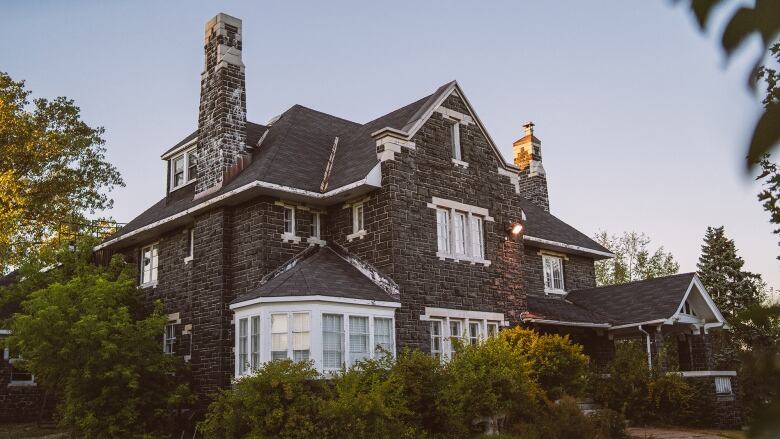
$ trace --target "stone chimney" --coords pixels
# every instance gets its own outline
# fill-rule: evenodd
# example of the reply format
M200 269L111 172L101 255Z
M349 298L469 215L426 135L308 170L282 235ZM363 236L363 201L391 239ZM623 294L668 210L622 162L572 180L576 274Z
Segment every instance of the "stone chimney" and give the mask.
M548 212L549 212L549 204L548 189L546 175L542 162L541 149L541 142L534 134L534 122L529 122L523 125L524 129L524 136L513 143L514 159L514 163L520 168L519 179L520 194L536 205Z
M246 143L246 101L244 65L242 61L242 20L220 13L207 23L205 29L205 67L201 77L201 90L199 110L197 151L198 156L195 198L201 197L218 190L226 183L226 175L235 175L238 166L242 166L248 157Z

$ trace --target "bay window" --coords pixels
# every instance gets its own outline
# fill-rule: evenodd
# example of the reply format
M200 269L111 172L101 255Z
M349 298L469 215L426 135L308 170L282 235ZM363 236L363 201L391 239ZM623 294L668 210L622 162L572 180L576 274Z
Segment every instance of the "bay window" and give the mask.
M260 362L259 360L260 356L260 320L259 316L253 316L251 319L251 359L250 364L255 368Z
M559 257L548 255L542 255L545 292L559 294L565 293L564 287L563 266L563 261L561 257Z
M374 349L377 354L394 353L394 345L393 322L391 318L374 318Z
M323 314L322 319L323 341L323 369L338 369L342 367L344 363L344 340L343 315Z
M349 323L350 351L350 364L353 364L358 361L370 358L371 352L369 348L369 328L368 317L358 316L349 316Z
M309 313L293 313L292 341L293 357L293 361L308 361L310 354L310 318Z
M243 374L247 372L249 368L249 364L247 354L247 342L248 320L245 318L239 320L239 327L237 340L238 344L238 366L239 374Z

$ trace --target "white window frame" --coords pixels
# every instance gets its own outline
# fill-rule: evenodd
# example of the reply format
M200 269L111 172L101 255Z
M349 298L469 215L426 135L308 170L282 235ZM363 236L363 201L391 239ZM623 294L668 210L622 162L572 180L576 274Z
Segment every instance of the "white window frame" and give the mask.
M163 352L166 354L172 354L175 352L176 332L176 327L177 323L173 322L168 322L165 326L163 337Z
M195 181L197 177L197 170L195 170L195 175L192 175L190 171L192 161L192 157L196 156L195 163L197 163L197 155L196 146L176 155L169 160L170 178L170 192L185 186ZM175 185L175 164L180 158L183 162L183 181L180 185Z
M460 121L456 121L450 125L450 139L452 158L454 160L462 162L462 149L460 135Z
M431 355L437 358L442 359L445 350L444 347L444 342L443 327L445 320L436 318L432 318L429 322L430 342L430 349ZM434 327L438 328L438 331L434 331ZM435 346L438 344L438 347Z
M365 232L365 210L364 203L360 202L353 205L352 208L353 230L353 234Z
M388 353L395 353L395 334L393 318L373 316L372 318L373 324L373 332L372 330L373 340L372 344L374 355L384 355ZM389 343L386 343L387 346L380 346L384 344L377 340L377 320L385 321L389 321L390 327L389 339Z
M430 322L429 327L431 342L431 354L445 361L450 360L455 353L455 340L461 340L468 344L473 343L470 336L470 328L473 323L478 325L478 331L477 342L486 338L488 333L488 328L495 327L497 335L499 327L507 324L502 313L425 307L425 313L419 319ZM456 323L459 327L460 334L453 335L451 323ZM434 347L434 338L440 339L441 350L437 351ZM433 333L433 325L438 325L442 334L438 335Z
M562 257L543 254L542 257L543 275L544 289L546 294L565 294L565 286L564 263ZM555 288L555 265L559 266L560 280L560 288ZM551 285L548 285L548 271L553 270L549 273ZM548 267L548 261L549 261L552 266Z
M271 303L259 303L237 308L233 307L235 312L234 329L236 335L234 351L236 376L249 373L250 370L240 370L240 321L245 318L250 322L253 317L259 317L260 324L259 337L259 359L250 365L252 370L261 367L263 363L271 361L271 314L309 313L309 359L317 370L326 374L338 371L355 361L350 354L350 333L349 322L351 316L368 317L369 327L369 358L381 358L376 349L375 324L376 319L390 319L392 347L391 355L395 357L397 348L395 334L396 327L394 315L395 310L400 304L385 302L372 304L368 301L348 300L355 303L347 303L342 299L334 299L333 301L307 300L275 301L281 299L275 298ZM342 320L342 364L337 368L323 368L323 314L339 315ZM247 337L247 353L251 362L251 337ZM292 347L288 344L288 357L292 358ZM288 343L293 338L288 331ZM292 330L292 320L288 328Z
M13 364L21 362L24 360L19 356L15 357L11 357L10 350L8 346L6 346L3 351L3 359L8 362L11 367L11 370L9 370L10 375L9 379L10 379L8 386L36 386L35 377L31 372L21 371L25 374L30 376L30 380L14 380L13 369L17 368ZM6 335L11 333L9 330L0 330L0 334Z
M321 239L321 218L320 214L315 212L312 215L310 235L310 238Z
M249 363L249 318L244 318L236 320L236 361L237 375L246 375L253 369Z
M187 238L189 243L188 250L188 255L184 259L185 264L192 261L194 258L194 227L187 229L186 234L187 232Z
M337 316L341 318L341 325L338 333L340 338L340 345L341 363L337 366L330 365L326 366L324 362L325 352L325 347L324 343L325 335L324 325L321 322L319 330L322 335L321 359L322 370L327 371L338 371L343 367L348 360L347 357L348 333L346 328L348 317L341 313L329 312L323 312L320 321L322 322L325 316ZM329 331L329 333L333 333L333 331Z
M249 359L249 369L253 370L261 366L260 357L261 349L260 344L261 338L260 338L262 323L259 315L254 315L249 317L249 347L248 351Z
M283 206L283 235L295 236L296 232L296 208L293 206ZM290 219L287 218L288 212L290 215ZM288 223L289 225L289 231L288 228Z
M486 258L485 245L485 222L494 222L487 209L448 200L433 197L432 203L428 203L428 207L434 209L436 223L436 255L440 260L451 259L457 262L464 261L474 264L478 263L489 267L491 261ZM442 236L443 232L447 236Z
M347 321L344 323L347 323L348 330L344 338L349 337L349 343L344 343L349 345L350 349L347 353L347 357L348 365L353 366L357 361L374 358L373 340L374 335L372 318L368 315L356 314L350 314ZM352 337L354 336L366 337L366 352L352 352ZM363 332L357 333L357 329L353 329L353 319L365 319L367 332ZM356 354L365 354L365 356L360 356Z
M140 285L143 287L152 286L156 286L158 282L159 252L159 241L141 247L140 260ZM149 279L146 278L146 273L144 261L147 248L150 250L150 260Z

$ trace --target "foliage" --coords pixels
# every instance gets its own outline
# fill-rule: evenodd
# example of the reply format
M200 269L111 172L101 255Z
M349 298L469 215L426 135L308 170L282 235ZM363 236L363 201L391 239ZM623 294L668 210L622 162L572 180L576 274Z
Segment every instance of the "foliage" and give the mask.
M584 354L582 346L571 341L567 335L563 336L556 334L540 334L532 330L522 328L518 326L501 332L500 336L504 338L522 354L530 365L532 378L546 391L548 398L557 399L565 394L573 396L581 395L587 384L589 373L589 358Z
M625 417L620 413L614 410L608 409L601 409L589 416L594 425L596 432L596 437L599 439L623 439L628 437L625 428Z
M758 35L763 48L762 53L756 60L749 79L752 85L761 77L768 74L760 66L768 49L776 58L780 49L776 43L780 29L780 2L773 0L757 0L748 3L738 0L690 0L690 7L702 31L708 29L722 28L721 45L728 57L733 57L735 52L753 35ZM747 155L749 165L756 164L764 154L780 141L780 105L777 105L779 93L777 89L776 75L775 81L767 80L768 86L776 91L766 96L772 105L765 100L765 108L754 129ZM718 15L712 12L719 9L726 10L727 23L724 27L712 23L711 17Z
M160 312L159 306L150 312L142 307L140 294L120 259L116 257L109 268L90 266L87 260L74 259L60 268L51 268L54 273L23 281L20 285L35 289L36 282L44 283L48 279L59 279L29 293L22 305L22 313L15 314L11 321L12 334L7 341L25 360L24 367L30 370L42 386L59 397L58 410L61 416L61 423L82 437L121 437L168 431L172 426L171 410L193 401L192 395L182 380L187 374L174 357L163 354L159 340L167 320ZM69 259L63 254L60 259Z
M575 400L567 396L555 402L546 402L544 409L537 418L537 422L515 426L522 438L555 439L579 439L596 437L596 426L579 408Z
M503 337L493 337L475 345L463 346L447 365L449 384L444 390L445 400L454 407L467 426L472 426L487 423L487 430L500 429L500 425L506 420L513 422L533 415L540 394L538 386L531 376L531 368L528 360Z
M762 181L763 189L758 195L758 199L762 204L763 208L770 214L770 223L775 225L774 234L780 235L780 170L777 164L770 160L770 156L766 153L759 162L762 171L756 179ZM780 56L780 44L778 47L778 56ZM775 91L780 95L780 87ZM780 259L780 255L776 258Z
M206 437L215 438L273 437L286 438L300 438L315 437L319 428L319 411L323 396L322 382L317 380L320 376L310 363L287 360L268 362L261 368L257 369L254 375L238 379L232 389L222 391L211 404L206 417L199 427Z
M610 235L604 230L595 235L594 239L615 254L614 258L596 262L595 267L597 285L607 285L620 284L632 281L648 279L675 274L679 271L679 266L672 254L665 252L663 245L659 247L654 251L650 250L651 239L643 233L631 232L625 232L621 235Z
M595 398L605 407L619 412L633 421L640 422L645 420L650 408L649 391L652 381L652 372L648 366L645 353L637 343L621 343L616 345L615 355L607 367L608 377L601 378L595 387Z
M334 377L332 381L332 396L323 401L321 414L324 420L324 428L333 438L363 438L367 437L384 438L407 438L417 437L414 427L407 425L404 421L410 414L406 404L405 389L397 374L390 375L391 362L387 359L362 361Z
M28 99L31 92L25 89L24 81L14 81L7 73L0 72L0 194L0 205L5 206L0 211L0 273L6 272L11 265L20 265L24 256L56 234L61 223L82 223L84 214L111 207L112 202L104 192L124 184L116 168L105 161L105 152L102 128L91 128L80 119L79 109L72 101L61 96L51 101L40 98L34 100L32 110Z
M695 395L693 387L680 375L672 373L673 374L656 374L649 387L650 416L655 420L676 425L683 425L688 424L700 414L692 412L692 402Z

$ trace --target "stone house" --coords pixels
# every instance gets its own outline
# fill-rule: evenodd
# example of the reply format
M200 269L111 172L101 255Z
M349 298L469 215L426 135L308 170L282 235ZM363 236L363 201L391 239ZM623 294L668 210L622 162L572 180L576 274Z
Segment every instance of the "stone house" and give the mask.
M445 359L453 353L453 339L475 342L508 326L527 324L546 331L570 334L598 364L606 364L613 351L616 338L643 337L651 363L667 339L677 342L681 366L692 379L703 380L723 403L723 410L735 413L733 372L713 371L707 332L724 328L727 324L694 273L609 287L596 287L594 261L612 257L609 251L551 213L541 143L529 122L515 143L512 163L504 159L457 82L446 83L429 95L366 123L358 123L296 105L264 124L247 122L241 20L220 13L205 26L205 58L197 129L161 155L167 166L164 197L94 249L99 259L121 254L137 268L138 283L150 300L161 299L171 320L161 338L161 348L190 363L197 391L204 394L229 386L233 379L272 359L312 360L316 368L326 373L387 351L394 354L404 347L417 348Z

